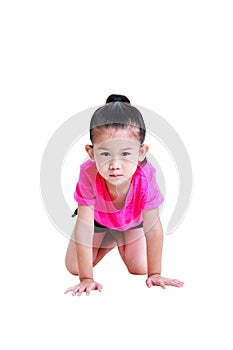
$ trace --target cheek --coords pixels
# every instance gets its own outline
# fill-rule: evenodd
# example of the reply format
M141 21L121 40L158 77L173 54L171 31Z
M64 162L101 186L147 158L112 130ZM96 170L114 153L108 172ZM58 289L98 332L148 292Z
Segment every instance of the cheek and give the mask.
M123 165L123 167L126 175L127 173L131 176L136 170L137 168L137 162L129 161L125 161Z
M96 165L97 169L99 172L103 172L107 170L109 165L108 166L109 162L109 161L104 160L96 159Z
M137 156L133 156L135 157L128 158L127 160L123 160L123 164L129 168L132 168L137 167L138 163L138 159L139 160Z

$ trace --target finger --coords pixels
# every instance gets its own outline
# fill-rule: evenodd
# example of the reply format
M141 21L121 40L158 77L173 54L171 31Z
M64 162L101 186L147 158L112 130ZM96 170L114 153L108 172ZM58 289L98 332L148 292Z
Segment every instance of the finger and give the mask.
M183 285L182 283L175 282L174 281L172 285L179 288L184 286Z
M78 293L79 289L80 288L77 288L73 289L72 297L73 296L74 296Z
M175 280L176 286L183 287L184 283L180 282L176 282Z
M181 283L174 281L176 280L170 280L169 282L168 280L166 284L171 286L178 287L179 288L183 286L183 284L179 284Z
M97 289L100 293L102 291L103 287L101 284L97 283Z
M176 279L173 279L173 281L182 286L184 285L184 282L181 281Z
M85 287L81 288L80 288L77 293L77 296L81 296L81 294L85 291Z
M69 293L71 290L67 290L63 293L65 294Z
M169 281L169 285L176 286L178 285L177 282L173 281Z
M149 289L152 285L152 281L151 278L149 278L146 280L146 284Z
M169 285L167 286L172 285L177 283L173 280L167 279L164 281L165 285Z
M158 280L157 283L157 285L161 286L163 289L166 289L165 283L161 280Z
M66 294L70 292L74 290L72 289L75 287L70 287L63 293Z
M91 287L87 287L86 290L86 295L89 296L91 291L93 288Z
M175 282L183 286L184 284L184 282L177 280L175 280Z

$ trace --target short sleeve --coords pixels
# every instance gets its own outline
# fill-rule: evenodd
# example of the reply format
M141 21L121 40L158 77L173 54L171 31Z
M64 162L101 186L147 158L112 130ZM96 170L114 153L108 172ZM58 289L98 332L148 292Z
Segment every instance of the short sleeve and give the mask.
M80 173L79 178L74 195L75 200L80 204L84 205L91 206L95 204L95 196L93 188L93 182L89 175L81 165L80 169Z
M164 200L163 196L156 181L156 170L154 167L150 175L151 175L149 179L148 178L148 183L147 190L144 197L144 201L143 210L148 210L157 208Z

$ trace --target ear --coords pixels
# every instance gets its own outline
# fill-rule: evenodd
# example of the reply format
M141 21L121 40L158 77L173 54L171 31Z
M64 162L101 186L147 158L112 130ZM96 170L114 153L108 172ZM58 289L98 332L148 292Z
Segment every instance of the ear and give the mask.
M149 146L144 144L140 146L139 153L139 161L143 161L149 149Z
M91 145L86 145L85 148L86 152L88 153L89 157L93 162L94 160L94 155L93 146Z

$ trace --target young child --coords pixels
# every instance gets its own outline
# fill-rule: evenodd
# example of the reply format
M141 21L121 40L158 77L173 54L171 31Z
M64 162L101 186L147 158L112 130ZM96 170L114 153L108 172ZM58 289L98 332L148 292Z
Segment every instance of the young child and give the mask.
M92 290L102 290L102 285L95 281L93 275L93 267L112 249L117 246L121 257L129 272L133 274L147 274L146 286L160 286L164 289L166 285L178 287L183 287L183 282L161 276L161 265L163 238L163 231L159 216L159 206L163 201L163 197L156 182L156 172L151 163L147 161L146 156L149 147L144 143L146 129L141 113L131 105L127 97L120 95L112 95L107 98L106 104L95 111L92 117L90 125L90 137L92 144L84 146L90 159L81 165L79 178L74 196L79 205L73 216L78 214L75 228L69 243L65 260L67 269L71 274L79 276L80 283L68 289L65 293L72 292L72 295L90 294Z

